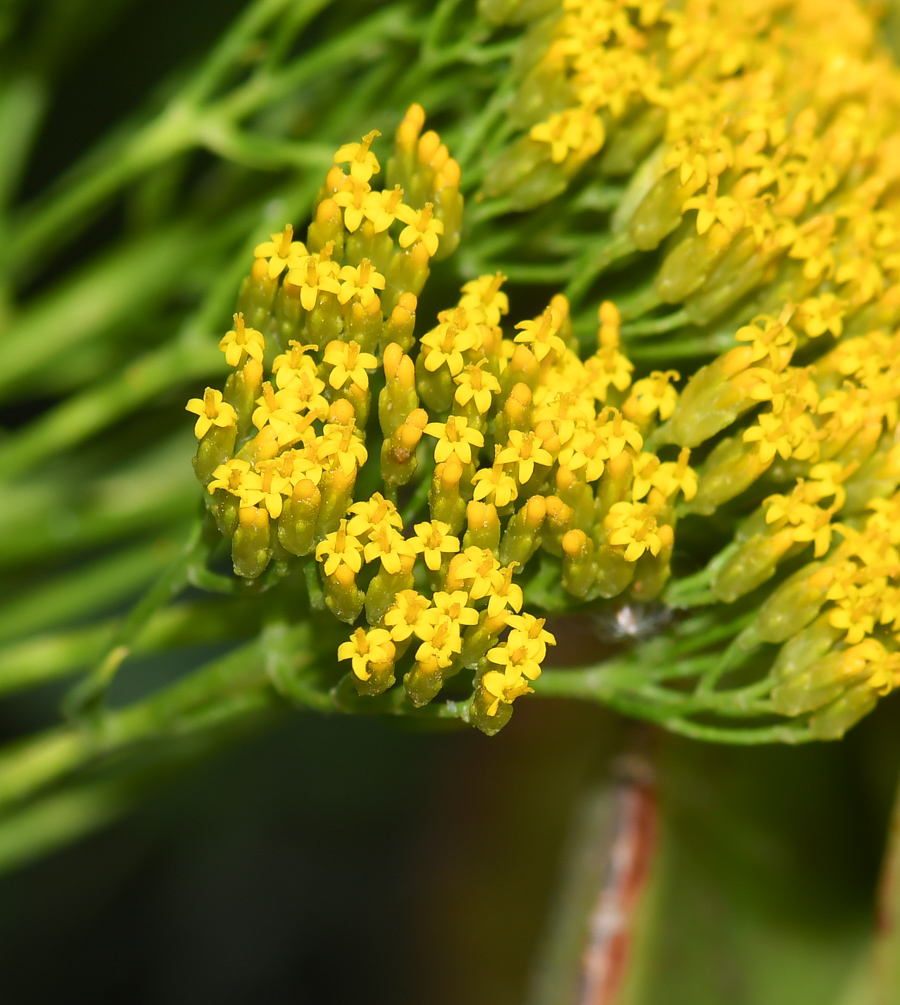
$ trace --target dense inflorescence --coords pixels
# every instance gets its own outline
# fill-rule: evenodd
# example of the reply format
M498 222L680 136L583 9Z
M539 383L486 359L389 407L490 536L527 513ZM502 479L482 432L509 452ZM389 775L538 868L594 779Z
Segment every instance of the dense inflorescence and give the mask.
M744 653L773 645L769 711L808 718L815 736L838 736L900 682L900 448L895 441L900 390L900 131L900 76L874 46L871 21L848 1L764 0L751 5L567 0L563 3L481 4L488 17L537 21L522 41L513 121L520 132L484 179L484 193L522 209L560 194L588 162L630 179L610 225L628 251L658 256L652 292L659 304L682 304L686 324L733 333L730 348L682 380L672 368L640 374L626 352L620 312L610 299L600 304L596 349L580 353L565 297L555 295L541 315L503 331L508 305L501 274L474 278L426 334L415 335L417 302L432 260L452 252L462 223L459 169L414 105L398 130L383 192L370 185L379 168L368 137L337 152L304 244L288 228L261 247L222 348L234 372L225 386L191 402L200 443L195 467L240 576L258 578L270 563L301 558L317 570L326 606L353 629L338 651L361 695L381 694L401 674L410 703L424 706L463 668L475 672L470 721L494 733L539 675L551 636L529 607L553 583L562 584L561 609L621 595L642 601L665 595L679 519L709 517L740 497L751 500L729 543L708 567L704 603L731 605L777 577L738 643Z
M774 662L773 708L790 716L819 709L812 722L820 735L838 735L898 682L897 629L900 451L896 443L900 301L900 78L888 54L878 50L872 16L850 1L764 0L748 3L564 0L563 4L482 4L489 16L549 15L534 26L522 54L523 76L516 105L521 133L492 176L493 189L532 205L560 192L586 161L593 158L606 176L632 176L612 224L640 252L662 251L653 286L660 303L682 304L687 324L729 331L742 343L693 375L654 446L667 442L697 448L727 430L699 465L699 490L687 508L708 515L759 481L786 488L765 501L740 529L711 584L715 598L730 603L774 576L777 565L811 546L818 561L800 568L768 598L743 644L789 642Z
M674 538L674 500L697 491L686 448L670 463L641 452L644 434L674 409L673 371L632 383L632 366L620 350L618 311L609 301L601 305L597 351L584 361L579 358L565 299L556 295L542 314L505 334L500 322L509 309L500 274L465 283L458 304L439 314L437 327L415 338L417 299L432 259L453 245L460 222L458 171L433 132L420 137L422 110L413 106L398 130L385 191L370 187L380 167L369 147L374 135L340 150L319 198L305 244L295 240L291 226L259 247L233 325L219 344L234 372L221 392L211 388L188 404L200 443L195 464L220 530L231 538L234 571L252 580L272 562L303 558L316 562L325 604L338 619L356 626L336 655L349 663L358 692L375 696L391 686L403 664L406 693L416 707L433 700L446 680L466 668L477 672L471 720L491 733L507 720L514 698L531 690L553 636L526 610L519 578L536 567L560 582L575 601L614 597L627 587L648 600L658 594L666 579Z

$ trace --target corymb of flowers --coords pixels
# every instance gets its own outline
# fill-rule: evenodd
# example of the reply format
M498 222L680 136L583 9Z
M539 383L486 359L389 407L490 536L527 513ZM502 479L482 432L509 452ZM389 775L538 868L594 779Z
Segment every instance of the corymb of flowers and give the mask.
M234 573L260 587L293 582L280 601L334 636L332 664L320 670L316 685L336 701L350 689L394 712L436 707L493 735L510 719L515 702L531 692L596 698L692 735L738 740L838 738L900 682L900 448L896 436L900 390L900 76L876 44L870 19L847 0L760 0L752 4L607 0L565 0L560 4L487 2L481 12L496 21L532 22L521 40L512 117L518 131L485 175L475 212L495 201L497 232L514 213L595 212L585 180L625 179L605 218L605 242L578 293L601 291L583 314L561 292L517 324L502 272L470 276L455 299L425 318L418 307L433 265L454 253L465 230L459 166L414 104L400 123L382 174L387 144L375 131L337 150L301 242L289 222L258 247L221 348L232 374L186 406L196 417L196 470L209 511L231 546ZM657 635L586 668L541 670L572 611L604 616L652 604L672 612Z

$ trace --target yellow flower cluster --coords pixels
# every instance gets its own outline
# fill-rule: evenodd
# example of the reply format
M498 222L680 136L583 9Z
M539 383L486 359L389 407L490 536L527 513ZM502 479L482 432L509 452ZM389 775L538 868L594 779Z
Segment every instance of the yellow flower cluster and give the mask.
M896 536L885 513L897 513L900 451L895 444L900 383L900 257L900 77L890 56L878 48L874 18L851 0L756 0L749 5L714 0L566 0L520 16L547 15L526 37L516 114L522 135L501 158L484 188L529 206L553 197L584 167L584 176L631 176L610 225L636 250L658 254L654 290L659 303L682 304L684 323L735 335L738 345L696 371L647 445L655 451L667 444L691 447L699 458L697 491L681 511L707 516L764 480L785 493L764 498L717 563L711 593L726 603L748 594L809 546L823 562L801 569L772 593L745 642L786 643L774 666L780 681L772 700L784 715L808 714L818 736L839 735L900 680L900 622L895 622ZM500 21L525 6L483 3Z
M734 334L734 345L681 381L675 369L637 373L623 346L620 310L608 299L599 308L596 349L580 354L566 298L554 295L541 315L503 330L509 307L500 273L473 279L427 333L415 335L417 302L432 258L447 255L458 239L462 211L458 168L415 105L398 129L384 191L370 187L379 170L370 135L341 149L318 197L305 244L288 227L261 246L222 350L235 371L224 388L190 402L200 443L195 466L240 576L256 578L268 567L310 555L325 605L353 630L338 652L360 694L379 695L401 675L409 703L424 706L462 669L475 672L466 715L482 730L496 733L539 675L551 636L525 605L557 610L620 596L643 601L659 597L668 582L678 520L700 521L725 506L722 524L738 522L733 538L709 567L704 601L730 605L782 574L739 641L745 651L773 644L771 710L808 719L815 736L838 736L900 681L900 446L896 442L900 385L900 304L900 77L874 48L871 22L847 0L759 0L747 8L701 0L672 5L654 0L567 0L523 40L518 106L526 128L486 178L485 189L528 205L557 194L581 170L632 175L611 225L636 251L657 252L656 301L682 304L684 323Z
M618 310L608 301L600 307L597 351L580 359L565 298L556 295L542 314L505 333L500 322L509 309L501 274L466 282L457 304L439 315L437 325L417 339L413 333L417 303L430 260L459 227L458 170L432 133L419 138L422 111L414 106L398 130L388 176L396 184L378 193L369 185L380 168L370 147L374 134L341 149L320 196L305 244L295 240L291 226L259 247L233 326L219 344L234 372L221 392L211 389L186 407L197 415L197 470L220 530L231 539L235 573L252 580L270 565L312 556L326 607L354 630L338 651L361 695L377 695L392 685L401 667L408 700L418 707L434 699L446 680L464 669L476 671L470 721L493 733L508 719L514 698L531 691L552 638L542 619L523 611L523 583L549 568L576 602L616 596L628 587L636 597L653 598L666 582L674 540L675 500L698 491L687 447L667 462L642 449L645 438L676 410L675 371L656 372L632 384L632 365L621 351ZM410 208L408 190L418 193L421 208Z

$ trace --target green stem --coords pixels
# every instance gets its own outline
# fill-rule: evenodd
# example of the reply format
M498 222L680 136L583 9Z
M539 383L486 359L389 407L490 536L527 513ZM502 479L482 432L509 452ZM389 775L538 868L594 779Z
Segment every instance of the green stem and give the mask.
M682 309L659 318L630 323L622 326L622 336L626 338L659 334L682 327L690 323L687 312Z
M631 254L636 250L630 237L626 232L621 234L605 235L601 241L594 242L585 249L579 261L574 266L574 274L563 292L573 305L579 304L595 280L613 264Z

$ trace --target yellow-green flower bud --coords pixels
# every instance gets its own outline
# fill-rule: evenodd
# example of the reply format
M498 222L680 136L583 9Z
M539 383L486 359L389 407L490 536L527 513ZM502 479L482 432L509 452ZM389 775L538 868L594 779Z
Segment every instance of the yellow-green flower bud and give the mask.
M822 575L816 575L823 567L821 562L813 562L798 570L771 593L761 606L754 627L760 639L772 643L782 643L807 626L818 614L825 601L828 581L822 582Z
M697 493L691 501L685 504L686 511L705 515L711 514L720 505L737 496L758 479L771 463L763 461L755 444L747 443L740 434L723 440L716 446L701 467Z
M563 553L562 541L567 532L573 528L574 511L556 496L550 496L545 498L546 512L546 518L543 524L541 537L543 547L552 554L561 557Z
M277 521L277 538L282 547L288 552L297 556L305 556L313 550L317 518L321 501L321 494L317 485L307 477L297 482L289 499L284 502L282 513Z
M472 546L497 552L499 548L501 526L496 507L491 503L486 503L473 500L469 502L466 509L467 529L463 539L463 548Z
M435 465L429 496L429 506L431 519L448 525L452 534L456 535L463 529L466 513L466 502L461 493L461 482L464 470L464 466L456 454L451 454L446 461Z
M567 531L562 540L562 583L565 590L574 596L583 599L587 596L594 582L596 571L594 560L594 543L581 529Z
M358 302L354 302L348 305L344 327L344 339L349 342L356 342L365 353L375 353L378 347L379 338L382 332L383 324L383 317L380 307L380 301L377 296L373 296L366 306Z
M818 616L813 622L782 645L772 667L772 673L782 683L788 683L793 679L801 677L814 663L825 655L836 641L844 634L842 630L832 626L827 613ZM779 707L778 687L773 693L773 702Z
M640 601L645 602L655 599L662 591L670 576L672 555L675 541L674 529L671 524L663 523L658 528L657 533L661 546L659 552L654 556L650 550L646 551L638 560L630 587L630 594Z
M828 705L815 713L810 719L810 730L816 738L824 740L839 739L844 733L872 710L877 702L877 693L866 682L849 688Z
M608 599L617 596L627 588L633 579L636 569L635 563L627 560L621 550L612 547L608 544L603 544L596 550L595 565L596 571L592 595Z
M678 227L682 218L682 206L681 186L677 171L669 171L655 182L643 198L633 215L628 226L628 233L638 250L647 251L654 250L666 236Z
M381 351L385 352L389 344L394 343L399 345L403 351L408 353L415 343L414 333L417 303L416 295L406 291L401 293L396 304L391 311L386 321L382 332L380 346Z
M238 524L232 539L232 560L235 574L245 579L255 579L266 569L272 555L269 516L265 508L249 507L240 507Z
M654 288L661 299L667 303L681 303L686 297L700 289L714 265L724 252L727 242L723 244L720 232L723 228L718 224L700 236L694 229L680 240L664 259L654 281Z
M330 575L323 575L322 579L326 605L335 617L344 622L350 624L356 621L363 609L365 597L363 593L356 584L356 575L348 565L341 565Z
M404 422L393 431L390 436L383 441L381 453L381 465L382 477L386 485L394 489L409 482L416 470L418 465L416 450L421 440L425 426L428 422L428 413L423 409L415 409Z
M275 298L279 288L278 277L270 278L268 264L264 259L257 258L249 275L243 282L237 302L237 311L243 315L247 326L256 329L261 329L269 325L273 311Z
M379 422L383 434L387 439L401 425L406 422L412 412L418 408L419 402L416 387L415 365L410 357L404 353L399 343L393 342L384 349L383 362L385 385L379 396L378 408Z
M541 544L541 532L547 513L547 500L541 496L533 496L510 518L503 533L499 549L499 559L502 565L509 565L515 562L521 567L525 566Z
M385 273L386 285L382 300L385 313L390 312L398 305L403 294L408 293L418 297L430 273L430 255L424 244L420 241L407 248L399 248L393 255Z
M347 469L337 466L324 473L320 484L321 500L316 526L316 539L320 540L324 535L334 532L338 526L353 498L353 492L356 482L357 471L355 467Z
M365 603L366 617L370 624L378 624L394 603L398 593L404 590L411 590L414 585L412 557L402 556L400 560L401 565L399 573L388 573L382 565L371 581L366 591Z
M314 220L309 226L306 244L311 254L318 254L331 242L330 257L338 262L343 258L345 233L341 209L333 198L326 198L317 206Z

